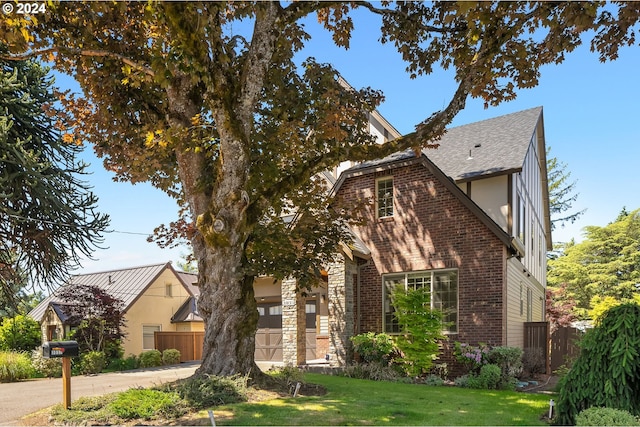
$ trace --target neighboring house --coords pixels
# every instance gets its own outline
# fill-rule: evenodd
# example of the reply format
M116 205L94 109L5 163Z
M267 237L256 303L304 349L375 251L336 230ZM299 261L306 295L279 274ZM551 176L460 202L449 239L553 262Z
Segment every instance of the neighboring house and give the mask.
M176 271L169 263L72 276L64 286L72 286L80 284L97 286L110 295L123 301L124 305L123 313L125 321L123 345L125 355L137 355L146 350L154 349L154 331L204 331L204 324L199 315L194 301L199 293L196 285L198 275ZM55 293L43 301L28 314L41 323L43 341L66 339L75 325L68 324L65 312L65 302L58 299Z
M444 311L450 341L524 347L524 322L545 321L546 251L551 249L549 206L542 107L539 107L451 129L442 138L438 149L424 151L418 155L411 150L382 159L355 165L341 173L332 192L347 205L363 200L371 201L365 224L353 228L355 243L341 248L340 261L328 267L323 282L305 298L295 294L295 279L281 281L280 287L268 278L256 280L256 295L261 316L260 334L264 331L277 338L266 342L258 338L258 350L264 348L264 358L295 364L326 355L334 366L346 363L350 336L369 331L394 333L398 331L388 293L390 286L431 287L432 305ZM386 121L377 120L378 125L386 126ZM395 137L391 129L386 135Z

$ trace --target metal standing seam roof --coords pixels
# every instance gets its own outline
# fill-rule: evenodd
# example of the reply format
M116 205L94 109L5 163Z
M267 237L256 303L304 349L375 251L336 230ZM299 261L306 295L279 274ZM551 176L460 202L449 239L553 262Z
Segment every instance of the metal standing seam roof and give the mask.
M108 271L71 276L68 282L64 286L71 286L80 284L96 286L100 288L112 296L123 301L124 305L124 312L126 312L129 308L152 282L167 268L173 269L170 263L159 264ZM61 301L54 292L30 312L29 316L40 322L47 308L51 302L60 303ZM180 278L181 282L184 283L184 278ZM191 288L188 289L191 294Z

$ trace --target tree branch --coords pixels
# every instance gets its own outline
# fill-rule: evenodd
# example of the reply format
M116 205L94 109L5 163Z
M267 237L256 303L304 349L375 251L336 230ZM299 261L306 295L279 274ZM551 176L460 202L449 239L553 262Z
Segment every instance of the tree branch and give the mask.
M0 56L0 59L12 61L21 61L32 58L46 55L54 53L63 52L81 56L94 57L108 57L118 60L127 65L152 77L155 77L155 72L149 67L122 55L112 52L102 50L88 49L79 49L63 48L56 46L54 46L49 48L25 52L20 54L6 55Z

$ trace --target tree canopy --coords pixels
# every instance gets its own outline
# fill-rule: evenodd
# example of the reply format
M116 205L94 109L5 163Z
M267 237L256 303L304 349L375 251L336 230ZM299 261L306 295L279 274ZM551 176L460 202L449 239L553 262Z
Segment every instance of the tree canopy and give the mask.
M81 177L86 166L76 158L82 148L65 140L65 131L68 127L64 113L55 105L57 101L47 69L32 60L18 61L0 60L0 286L1 298L17 311L20 299L19 294L29 282L50 285L64 281L70 270L78 266L81 256L90 256L93 250L101 241L101 234L108 224L108 217L96 212L97 200Z
M571 172L567 171L567 164L551 156L551 148L547 146L547 165L549 188L549 200L552 231L559 225L563 227L566 222L574 223L587 209L574 212L570 212L579 194L575 192L576 181L570 182Z
M564 287L565 297L575 300L577 314L584 317L593 304L601 304L604 298L609 297L619 301L630 301L639 293L640 273L640 209L630 212L623 210L615 221L605 226L590 226L585 228L585 239L580 243L570 243L565 246L562 255L548 262L548 285L555 288Z
M344 226L359 215L346 209L326 209L326 205L340 206L327 195L322 180L310 178L344 160L360 161L382 157L400 150L437 146L438 138L464 105L468 96L482 98L488 107L515 98L518 89L537 86L542 65L562 62L565 55L581 43L584 32L595 30L592 45L604 60L616 58L619 45L634 44L638 12L636 5L621 2L604 10L602 3L584 2L400 2L396 3L290 2L65 2L48 4L44 15L6 19L0 23L0 34L8 42L13 60L36 56L50 60L54 67L77 78L85 96L66 98L65 104L77 122L76 137L90 142L119 179L133 182L148 181L178 199L185 209L181 227L192 244L199 269L200 311L207 323L203 360L199 373L228 374L257 371L253 359L257 313L252 283L256 273L298 277L302 287L311 284L316 272L332 259L338 239L349 239ZM453 70L457 87L442 110L428 113L412 134L381 144L368 133L368 115L382 100L382 93L370 88L352 89L340 82L338 71L311 58L298 63L293 57L312 39L303 26L306 18L314 15L332 35L334 43L347 49L355 24L349 12L360 7L381 18L380 42L394 45L406 63L409 77L430 74L436 66Z

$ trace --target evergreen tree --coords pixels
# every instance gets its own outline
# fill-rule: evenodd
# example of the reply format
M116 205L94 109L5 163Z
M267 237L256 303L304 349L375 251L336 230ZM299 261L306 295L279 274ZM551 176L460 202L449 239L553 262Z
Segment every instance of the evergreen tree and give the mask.
M101 234L108 224L108 217L95 212L97 200L81 177L86 165L76 159L82 148L66 137L67 122L64 113L55 107L56 97L53 92L52 79L47 77L47 70L34 61L12 61L0 60L0 288L1 298L15 310L19 309L20 293L27 282L50 285L64 280L70 270L77 266L81 257L90 255L97 244L101 242Z

